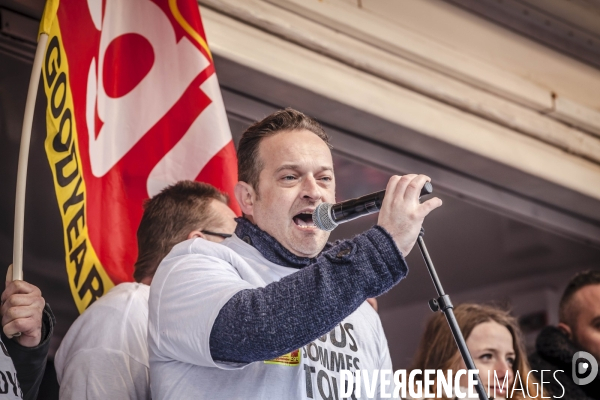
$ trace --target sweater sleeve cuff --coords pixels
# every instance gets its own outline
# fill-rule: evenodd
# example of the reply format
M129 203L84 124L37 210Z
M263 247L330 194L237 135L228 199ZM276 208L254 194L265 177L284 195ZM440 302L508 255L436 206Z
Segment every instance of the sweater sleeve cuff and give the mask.
M408 273L408 266L404 257L390 234L382 226L375 226L362 234L363 238L360 242L364 250L371 254L372 259L377 259L379 262L372 263L373 271L378 277L376 281L380 283L375 288L376 292L375 296L379 296L387 291L405 277Z
M378 225L376 225L365 233L366 235L373 243L378 252L387 260L393 261L397 264L406 264L404 257L390 233L384 228Z

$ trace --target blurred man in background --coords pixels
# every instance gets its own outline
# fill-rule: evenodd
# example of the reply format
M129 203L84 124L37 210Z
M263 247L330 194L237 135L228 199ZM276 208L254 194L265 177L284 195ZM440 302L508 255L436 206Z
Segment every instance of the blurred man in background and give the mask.
M530 358L532 369L537 370L538 378L542 383L540 370L553 371L544 373L544 386L550 389L552 395L559 398L564 391L563 400L575 400L600 399L600 373L591 383L584 385L577 385L572 378L572 366L574 354L579 351L589 352L600 363L600 270L589 270L578 274L571 279L564 292L560 302L559 311L559 323L557 327L545 327L536 340L536 352ZM553 372L560 383L560 385L552 376ZM545 391L544 395L549 396Z
M189 239L200 238L219 243L232 234L236 226L234 213L227 205L227 196L209 184L189 181L182 181L168 187L145 203L143 216L137 232L138 246L138 258L135 265L134 277L135 282L120 283L87 309L73 324L64 338L55 358L57 376L60 386L60 398L77 400L86 399L150 399L148 350L147 342L148 308L149 286L161 260L169 253L174 245Z

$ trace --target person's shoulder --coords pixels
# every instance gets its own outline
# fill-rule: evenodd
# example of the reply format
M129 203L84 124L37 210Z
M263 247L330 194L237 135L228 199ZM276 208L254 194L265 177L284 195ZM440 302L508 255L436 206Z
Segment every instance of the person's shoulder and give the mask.
M149 293L150 287L144 284L133 282L125 282L117 285L112 288L105 294L98 299L86 310L80 315L72 325L69 331L77 331L81 329L89 331L93 331L99 329L105 329L109 326L120 324L123 320L128 321L128 314L132 313L136 315L140 315L140 310L147 310L143 314L147 315ZM145 318L143 315L139 318Z
M238 278L251 268L247 261L233 250L224 245L199 238L195 238L177 244L167 256L161 262L153 278L150 287L150 303L169 285L187 284L195 278L202 279L208 274L213 278L217 276L230 278L234 276Z
M232 240L228 239L223 244L213 242L200 238L193 238L175 245L170 253L165 257L160 266L167 265L174 266L182 263L186 263L192 260L199 264L207 265L214 264L228 264L235 267L240 266L244 266L246 263L240 255L226 244Z
M193 256L203 256L221 258L227 258L236 253L225 245L200 238L193 238L179 243L174 246L170 253L166 256L164 260L174 259L179 257L192 255Z
M108 295L117 297L118 296L142 296L149 291L149 285L137 282L124 282L115 286L107 292L106 296Z
M148 285L136 282L123 282L113 287L104 295L94 302L83 314L84 315L89 312L93 312L93 310L105 307L110 307L117 306L120 310L127 303L147 302L148 300L150 287Z
M62 374L72 357L80 357L85 360L90 360L90 357L108 357L110 352L126 350L129 336L141 337L147 331L148 308L149 286L140 283L126 282L115 286L96 301L74 321L61 343L55 357L55 366L58 374Z

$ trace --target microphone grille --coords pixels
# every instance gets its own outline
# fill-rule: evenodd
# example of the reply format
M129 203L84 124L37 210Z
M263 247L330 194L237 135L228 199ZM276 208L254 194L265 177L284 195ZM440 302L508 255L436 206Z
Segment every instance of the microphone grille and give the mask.
M332 220L331 213L332 204L328 203L320 203L314 211L312 215L313 221L316 226L320 229L326 231L331 231L339 225Z

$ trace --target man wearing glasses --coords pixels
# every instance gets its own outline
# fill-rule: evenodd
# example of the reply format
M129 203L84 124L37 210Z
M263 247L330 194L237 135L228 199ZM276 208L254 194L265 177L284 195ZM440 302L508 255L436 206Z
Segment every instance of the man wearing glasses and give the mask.
M235 214L227 205L227 196L209 184L189 181L182 181L165 189L145 203L143 216L137 232L138 246L138 258L135 265L134 276L135 282L120 283L87 309L71 326L56 354L55 363L61 399L150 399L148 350L147 343L148 309L149 286L161 261L171 250L173 246L188 239L199 238L214 242L220 242L231 236L236 227Z

